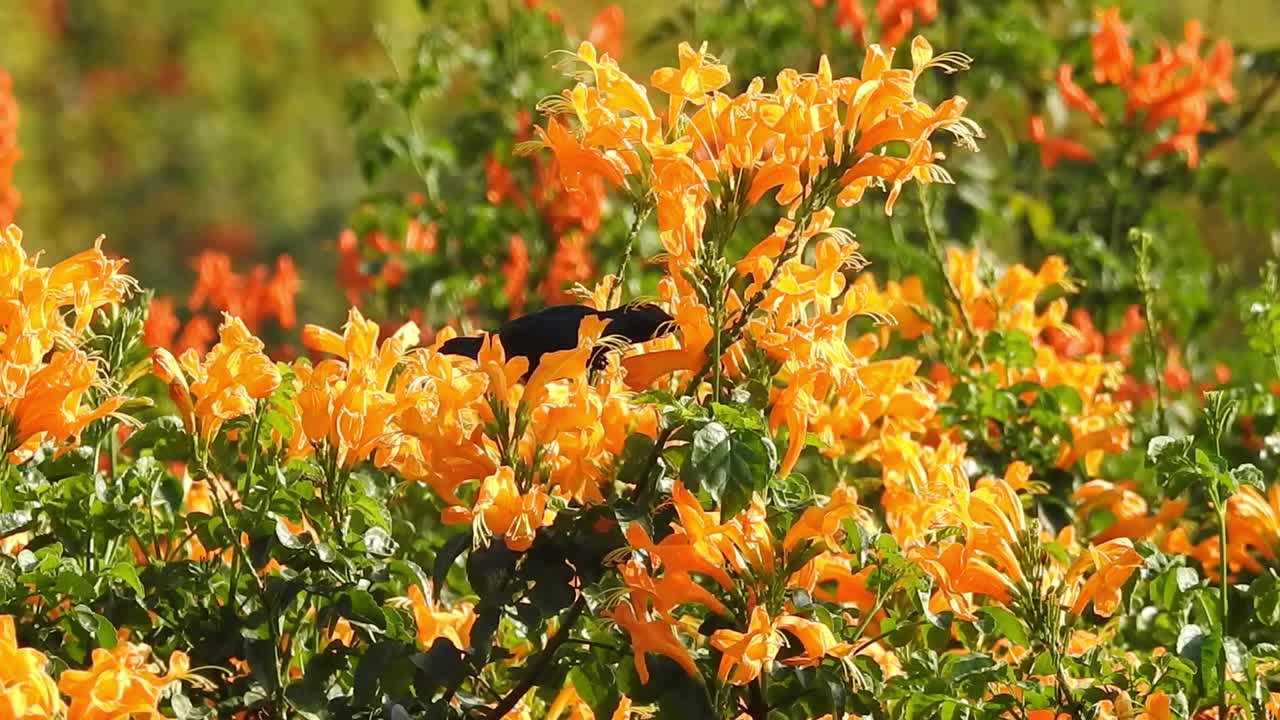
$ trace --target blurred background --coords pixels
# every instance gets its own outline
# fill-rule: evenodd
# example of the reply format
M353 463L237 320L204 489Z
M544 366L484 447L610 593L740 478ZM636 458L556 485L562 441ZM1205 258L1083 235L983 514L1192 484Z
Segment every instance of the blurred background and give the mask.
M10 74L19 116L17 139L22 155L13 169L13 185L22 196L16 217L32 246L59 259L105 233L109 250L130 258L141 284L183 298L196 278L192 260L204 249L225 252L238 267L273 262L278 255L292 255L301 279L297 313L305 320L335 322L347 303L335 289L336 240L369 187L361 173L357 136L348 118L347 101L352 83L390 74L395 50L450 24L449 8L415 0L190 0L0 0L0 69ZM780 2L618 2L626 18L624 67L641 74L671 61L676 38L696 38L709 13L812 13L811 0ZM1227 37L1238 47L1280 47L1280 0L1151 0L1128 5L1145 10L1147 21L1165 35L1179 35L1184 17L1200 17L1210 33ZM1232 150L1237 168L1234 181L1271 193L1280 159L1275 146ZM608 3L564 0L557 9L570 36L584 37L592 18ZM1222 256L1247 256L1267 237L1233 235L1213 240ZM731 67L752 62L731 48L711 47ZM1188 210L1212 224L1216 208L1188 206ZM963 36L934 42L936 46L968 48ZM510 5L490 2L495 17L502 17ZM434 115L421 115L429 135Z

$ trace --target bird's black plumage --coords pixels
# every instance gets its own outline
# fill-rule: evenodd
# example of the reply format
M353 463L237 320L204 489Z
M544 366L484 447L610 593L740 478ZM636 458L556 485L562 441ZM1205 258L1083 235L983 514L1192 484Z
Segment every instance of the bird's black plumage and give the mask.
M614 342L622 341L628 344L638 344L673 331L675 325L672 317L657 305L650 303L634 303L605 311L601 311L582 305L554 305L514 319L501 326L496 332L508 357L522 356L529 361L529 374L536 368L544 354L577 347L580 324L584 318L593 316L608 321L602 336ZM485 336L461 336L445 342L439 352L477 358ZM601 367L610 343L606 342L592 352L592 367Z

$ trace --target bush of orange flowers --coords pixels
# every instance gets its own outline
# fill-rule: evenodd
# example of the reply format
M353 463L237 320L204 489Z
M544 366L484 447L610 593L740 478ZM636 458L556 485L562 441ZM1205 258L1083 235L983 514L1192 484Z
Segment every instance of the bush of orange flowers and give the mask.
M424 36L411 70L353 93L367 173L377 187L340 240L340 280L355 306L340 329L304 325L297 352L262 337L292 328L297 278L288 259L240 274L218 255L204 256L183 332L172 301L142 291L102 244L50 265L9 225L0 244L0 718L900 718L1280 718L1280 499L1271 422L1280 357L1280 273L1271 265L1239 304L1251 358L1240 379L1192 377L1179 345L1205 309L1171 304L1158 285L1183 267L1160 246L1165 228L1131 201L1182 169L1192 183L1209 111L1233 98L1230 46L1200 52L1202 29L1189 25L1182 43L1135 50L1119 13L1099 12L1088 39L1094 92L1117 90L1115 108L1091 97L1064 63L1055 73L1057 98L1101 127L1125 126L1116 149L1072 138L1035 116L1027 143L1040 157L1017 175L1043 189L1061 162L1115 181L1111 197L1024 197L1035 263L1005 262L956 236L964 224L944 186L969 181L987 134L970 99L947 91L975 61L913 33L940 15L934 2L814 3L853 46L878 33L848 73L826 58L745 81L702 45L680 43L671 61L643 78L620 68L622 10L605 10L576 49L558 54L567 82L545 72L542 45L566 41L563 19L535 2L506 18L511 32L488 46L454 28ZM474 358L442 352L461 326L486 328L543 304L569 301L605 311L648 300L670 314L673 333L623 347L593 315L579 322L575 342L530 359L486 334ZM437 138L414 121L423 94L456 83L495 100ZM453 153L465 137L492 147L465 163Z

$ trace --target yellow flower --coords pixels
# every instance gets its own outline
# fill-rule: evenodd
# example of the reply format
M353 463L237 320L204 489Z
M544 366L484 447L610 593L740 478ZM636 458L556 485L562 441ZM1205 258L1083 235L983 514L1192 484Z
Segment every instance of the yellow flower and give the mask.
M1078 616L1091 602L1096 613L1103 617L1110 617L1119 604L1123 586L1135 570L1142 565L1142 559L1128 538L1119 538L1088 547L1087 552L1079 557L1067 572L1065 583L1074 590L1074 600L1070 606L1070 611ZM1095 572L1077 589L1072 585L1091 569Z
M181 679L206 682L189 673L189 660L186 654L180 651L172 653L169 660L169 671L161 676L151 656L151 649L146 645L130 643L127 639L127 632L122 630L116 648L109 650L96 648L92 654L92 667L87 670L68 670L63 672L58 684L59 691L71 699L69 720L116 720L120 718L163 718L157 707L162 689L170 683Z
M432 587L428 585L426 594L418 585L411 585L407 591L407 596L415 622L417 642L423 649L429 649L437 638L445 638L459 650L465 650L470 647L470 633L475 620L474 606L469 603L458 603L454 609L444 609L436 601L431 593Z
M679 68L665 67L653 72L650 79L651 86L669 95L669 123L673 126L684 102L688 102L694 105L703 105L708 95L729 83L730 77L727 67L715 63L714 59L708 56L706 42L696 51L687 43L681 43L678 48Z
M718 679L722 682L729 681L736 685L742 685L752 682L763 672L767 672L781 647L778 634L764 606L757 606L751 613L749 623L745 632L723 629L715 631L710 638L710 644L722 653L718 674Z
M379 345L377 323L364 318L357 309L352 307L342 335L310 324L303 329L303 343L313 350L337 355L340 359L327 359L313 367L305 361L298 361L293 368L300 384L295 406L293 455L300 455L320 447L332 454L339 468L351 468L371 457L374 452L391 441L389 422L400 406L391 387L392 374L402 362L408 349L420 341L417 325L408 322Z
M18 647L13 616L0 616L0 718L7 720L41 720L61 717L66 710L54 681L45 671L46 657L34 649Z
M207 446L225 422L253 413L257 401L271 395L281 382L280 374L270 359L264 354L262 341L251 334L239 318L224 314L224 321L219 329L219 343L202 359L194 349L189 349L177 360L163 347L153 351L153 367L157 376L168 384L170 395L178 406L187 430Z

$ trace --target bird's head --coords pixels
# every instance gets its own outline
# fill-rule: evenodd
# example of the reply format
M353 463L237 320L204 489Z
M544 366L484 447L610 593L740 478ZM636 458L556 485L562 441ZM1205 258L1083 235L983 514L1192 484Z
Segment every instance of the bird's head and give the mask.
M606 329L607 334L626 338L632 344L642 343L674 332L676 325L674 318L659 306L653 303L632 303L603 313L610 321Z

